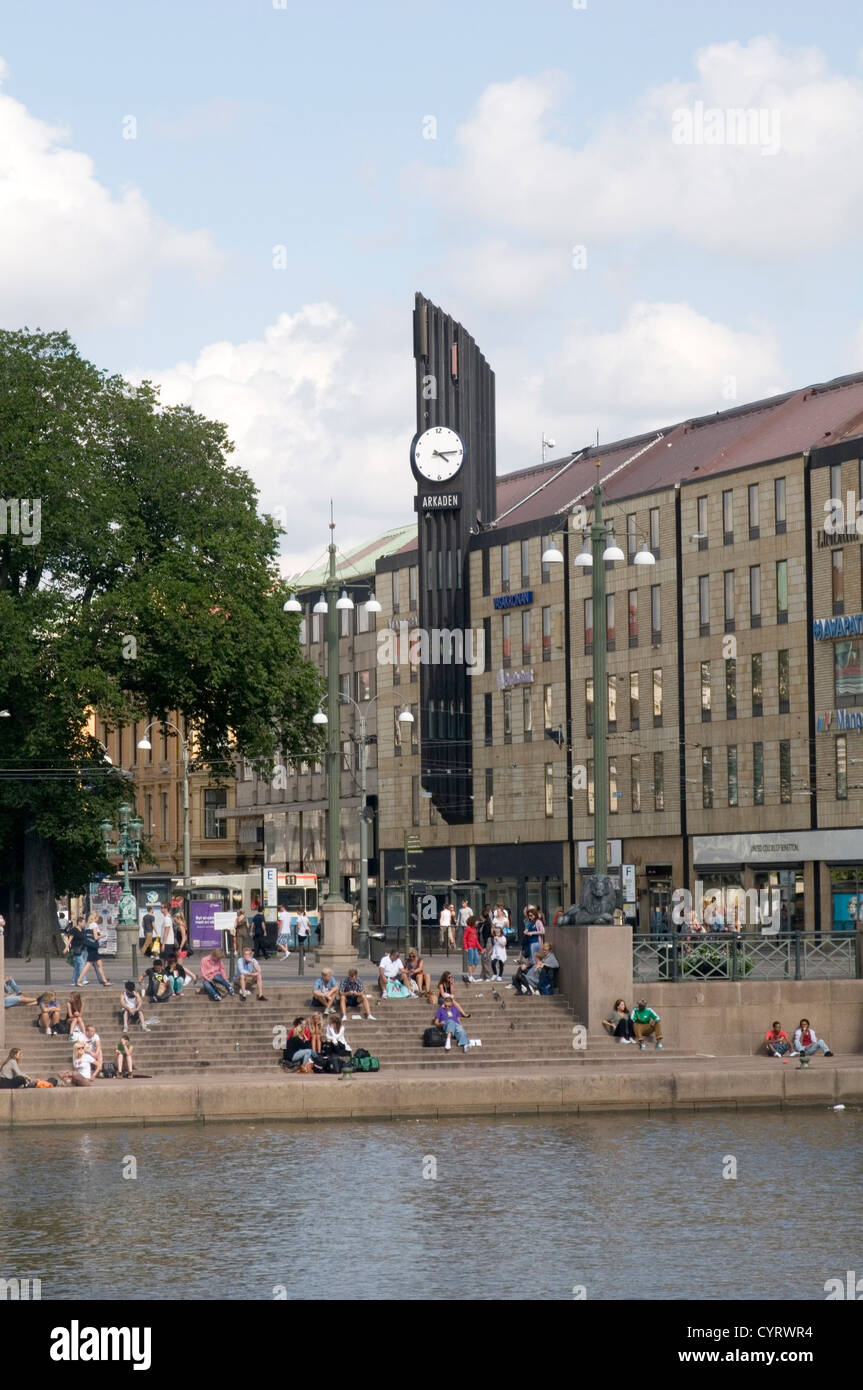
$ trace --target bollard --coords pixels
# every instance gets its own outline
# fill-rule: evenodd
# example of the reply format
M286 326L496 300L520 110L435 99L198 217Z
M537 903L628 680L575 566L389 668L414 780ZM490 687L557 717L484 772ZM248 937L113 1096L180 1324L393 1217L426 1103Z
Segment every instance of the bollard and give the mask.
M138 977L137 962L137 947L134 943L131 949L132 979L137 982Z
M298 976L304 976L305 954L305 937L300 942L299 947Z
M44 957L44 981L45 985L51 985L51 969L50 956L46 953Z

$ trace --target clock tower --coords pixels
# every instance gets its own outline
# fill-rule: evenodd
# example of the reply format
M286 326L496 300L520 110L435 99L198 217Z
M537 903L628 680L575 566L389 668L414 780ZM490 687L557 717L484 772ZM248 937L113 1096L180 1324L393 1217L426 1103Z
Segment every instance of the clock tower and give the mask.
M469 576L470 537L495 518L496 487L494 375L471 336L452 318L418 293L413 314L417 432L411 447L411 465L418 487L415 505L418 516L420 621L429 638L428 660L420 667L421 745L421 782L442 818L452 825L473 821L473 787L470 677L463 647L472 640ZM448 634L436 642L435 632Z

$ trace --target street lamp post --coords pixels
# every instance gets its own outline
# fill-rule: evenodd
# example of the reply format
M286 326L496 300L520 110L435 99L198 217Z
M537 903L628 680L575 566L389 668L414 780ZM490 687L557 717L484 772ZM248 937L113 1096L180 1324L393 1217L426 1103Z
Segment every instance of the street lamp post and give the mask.
M124 802L118 809L118 837L116 845L112 847L111 841L115 830L115 823L109 819L101 821L100 828L104 840L106 855L121 857L123 862L124 885L119 904L117 958L131 960L132 949L137 939L137 907L135 897L131 890L129 872L129 859L137 859L140 854L143 822L139 816L133 815L134 807ZM121 950L121 945L126 945L126 951Z

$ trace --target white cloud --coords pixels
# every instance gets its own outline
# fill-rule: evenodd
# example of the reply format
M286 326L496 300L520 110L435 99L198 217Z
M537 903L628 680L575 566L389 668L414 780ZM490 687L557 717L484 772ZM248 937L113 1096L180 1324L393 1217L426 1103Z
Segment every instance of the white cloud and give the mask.
M598 330L587 324L575 324L543 362L518 369L514 363L497 363L497 380L507 379L507 389L498 399L498 425L501 441L499 470L522 465L532 460L538 461L538 426L555 437L560 453L592 443L599 428L601 440L611 440L779 392L789 385L774 336L768 330L737 330L698 314L686 303L634 303L621 325L612 330Z
M411 519L414 485L409 466L409 446L413 431L413 368L407 332L397 333L384 315L362 333L331 304L308 304L293 315L283 313L258 339L238 344L222 342L204 346L194 362L133 374L159 383L165 403L187 402L203 414L224 421L237 448L231 459L249 472L260 490L260 510L274 512L285 527L286 572L296 571L317 558L329 541L326 525L331 497L334 501L337 543L344 549Z
M174 268L210 275L222 262L207 231L186 231L159 218L138 190L130 187L116 197L98 180L91 158L69 147L67 133L36 118L18 101L0 92L0 324L5 327L80 328L96 323L129 322L143 316L153 276ZM0 64L0 80L6 75L5 65Z
M854 236L863 211L863 165L859 158L859 133L863 125L863 81L830 71L823 55L815 49L791 49L763 36L747 43L712 44L695 55L696 81L667 83L647 89L629 108L604 117L583 144L565 143L551 134L551 121L564 91L564 80L556 72L489 86L458 133L459 156L452 168L411 170L411 179L437 206L473 223L478 234L509 239L535 256L535 247L579 243L593 246L645 233L664 236L710 250L754 259L817 250ZM763 124L755 143L730 143L724 121L715 127L726 143L675 143L672 136L680 110L694 113L699 102L703 111L757 111Z

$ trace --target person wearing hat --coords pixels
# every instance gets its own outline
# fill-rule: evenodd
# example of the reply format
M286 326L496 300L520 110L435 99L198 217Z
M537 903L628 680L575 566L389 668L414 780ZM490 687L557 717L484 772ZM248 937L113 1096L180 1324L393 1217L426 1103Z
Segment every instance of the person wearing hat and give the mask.
M648 1006L644 998L638 1000L635 1008L632 1012L631 1017L634 1034L639 1046L640 1050L645 1050L646 1045L644 1039L649 1034L654 1033L656 1050L663 1050L662 1033L659 1015Z

